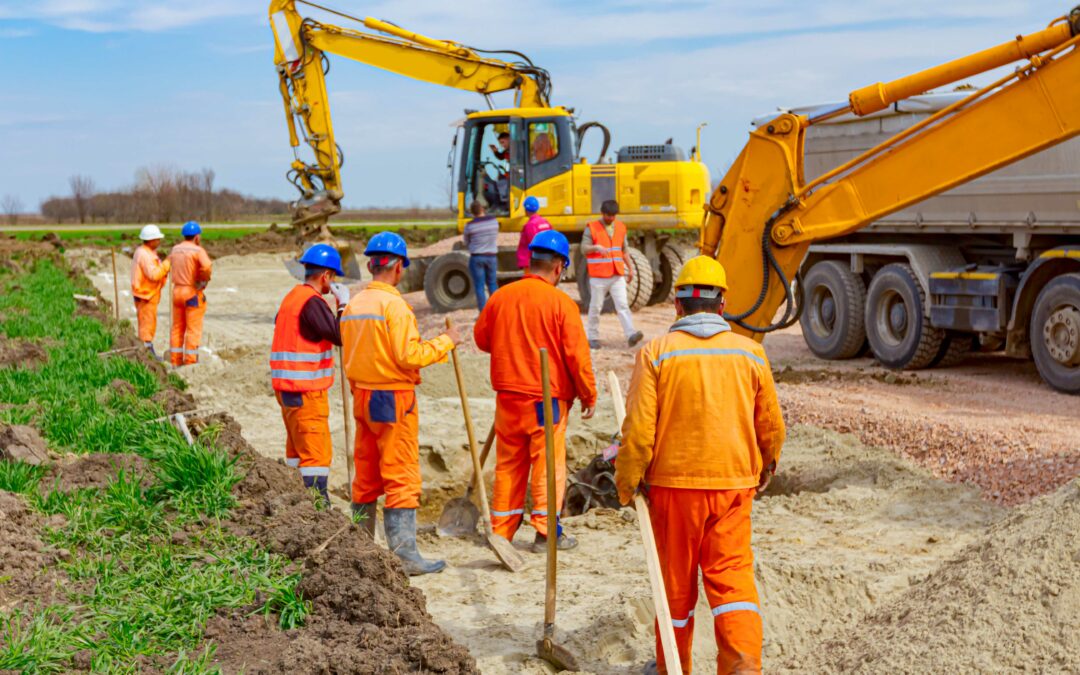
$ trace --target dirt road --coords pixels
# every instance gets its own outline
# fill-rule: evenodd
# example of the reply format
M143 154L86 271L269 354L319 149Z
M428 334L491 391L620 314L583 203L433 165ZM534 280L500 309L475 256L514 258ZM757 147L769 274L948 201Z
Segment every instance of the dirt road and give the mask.
M756 568L766 620L766 667L794 672L824 642L889 602L902 597L966 545L978 541L1006 506L1050 491L1080 473L1080 409L1076 399L1054 393L1041 384L1031 364L1007 361L996 355L974 355L958 367L900 375L878 368L868 359L826 364L810 357L796 328L768 338L765 345L778 375L781 400L792 431L772 493L758 502L755 524ZM217 259L208 299L204 354L199 365L178 371L202 405L225 408L243 425L246 438L267 457L283 456L284 430L269 384L267 356L276 305L293 283L275 254ZM567 522L582 546L561 558L558 622L561 640L581 658L589 673L636 673L652 652L651 607L635 522L616 511L590 513ZM473 653L484 673L550 672L533 655L542 620L542 558L525 552L533 564L517 576L500 570L490 553L473 541L438 539L429 529L420 543L426 553L445 557L451 565L445 573L415 579L436 622ZM461 413L449 365L428 368L420 391L422 467L426 491L422 520L431 523L446 498L462 493L469 471ZM494 415L494 401L487 379L487 358L467 342L462 348L471 403L481 438ZM613 429L609 396L603 393L597 418L584 425L575 413L570 424L571 461L582 461L606 443ZM615 370L626 387L634 354L624 348L615 317L603 318L603 348L594 354L597 373ZM652 307L634 317L649 338L664 333L672 319L671 307ZM432 314L421 292L407 296L416 309L424 336L437 334L445 316ZM702 665L715 655L709 622L698 622L694 659ZM330 419L336 450L343 447L340 400L334 389ZM339 454L331 474L331 489L344 496L345 470ZM112 297L111 277L99 267L90 273L105 297ZM472 326L475 310L451 315L464 329ZM168 322L163 312L156 346L164 348ZM523 548L533 535L526 525L515 542ZM133 319L128 297L122 299L124 315ZM126 280L126 261L118 274Z

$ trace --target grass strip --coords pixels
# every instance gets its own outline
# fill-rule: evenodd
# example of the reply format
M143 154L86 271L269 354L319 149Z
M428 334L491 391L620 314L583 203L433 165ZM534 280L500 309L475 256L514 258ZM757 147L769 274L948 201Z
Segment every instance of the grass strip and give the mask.
M215 672L212 644L198 652L207 621L220 611L239 610L275 617L283 629L301 626L310 607L296 592L300 577L286 558L268 553L251 540L233 535L222 525L234 503L232 489L242 477L236 459L217 447L215 434L206 434L191 446L169 425L151 422L165 412L148 398L158 391L159 379L145 365L119 356L100 358L96 355L113 347L113 334L100 320L78 314L71 293L89 291L86 281L72 279L57 263L43 258L22 276L0 271L0 334L45 344L49 361L32 368L0 368L0 402L9 406L1 415L7 422L34 423L52 449L74 453L133 453L146 459L143 473L119 470L105 486L65 491L45 480L47 468L0 460L0 489L25 495L31 508L44 515L63 515L63 525L46 529L46 543L67 553L58 567L67 577L63 601L47 606L21 607L0 614L0 669L34 673L64 672L77 668L103 672L138 672L147 668L185 674ZM113 386L118 379L131 386Z

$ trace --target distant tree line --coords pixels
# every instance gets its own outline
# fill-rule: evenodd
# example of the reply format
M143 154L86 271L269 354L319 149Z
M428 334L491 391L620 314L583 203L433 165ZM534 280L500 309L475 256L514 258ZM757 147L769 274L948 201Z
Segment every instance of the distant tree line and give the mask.
M39 212L47 222L93 223L97 222L124 223L154 222L159 223L181 222L192 219L206 221L235 219L241 216L285 214L290 210L286 200L249 197L229 189L214 189L215 172L208 168L195 172L187 172L168 166L138 168L134 185L126 189L98 192L93 181L89 176L75 175L69 178L70 196L52 196L41 203Z

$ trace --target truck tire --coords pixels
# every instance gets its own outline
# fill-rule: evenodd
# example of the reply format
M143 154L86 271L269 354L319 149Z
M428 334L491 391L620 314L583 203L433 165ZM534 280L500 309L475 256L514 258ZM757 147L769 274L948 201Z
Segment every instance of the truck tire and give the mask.
M651 295L648 304L652 305L673 301L675 296L675 282L686 260L693 256L685 250L672 244L665 244L660 251L660 279L654 279L655 284Z
M859 355L866 341L865 314L866 288L862 278L852 272L849 266L837 261L827 260L813 265L803 280L803 311L800 321L804 340L811 351L820 358L831 360L849 359Z
M631 311L637 311L647 305L654 286L651 267L643 252L635 248L627 247L626 252L634 267L635 273L633 280L627 284L627 298ZM587 312L590 303L591 297L587 268L583 255L577 276L577 283L582 309ZM614 312L614 306L609 296L606 300L602 309L602 313Z
M949 332L942 343L938 353L928 367L949 367L957 365L963 361L973 350L975 342L975 336L969 333L959 333Z
M922 287L911 266L905 263L895 263L884 266L874 277L868 287L864 321L868 340L875 358L888 368L912 370L925 368L935 359L945 338L945 331L932 326L924 311L925 295Z
M455 251L439 256L432 260L424 275L424 288L425 294L434 312L444 313L455 310L476 307L476 300L468 267L469 254L461 251Z
M1040 291L1034 306L1030 327L1031 350L1038 371L1043 380L1053 388L1069 394L1080 394L1080 273L1060 275L1053 279Z

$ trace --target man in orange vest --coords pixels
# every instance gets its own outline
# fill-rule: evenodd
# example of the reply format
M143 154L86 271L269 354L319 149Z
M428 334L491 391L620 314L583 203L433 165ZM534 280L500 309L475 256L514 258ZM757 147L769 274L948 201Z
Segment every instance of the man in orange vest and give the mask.
M557 545L562 551L576 547L576 540L563 532L557 517L561 511L566 482L566 457L565 434L574 399L581 398L583 420L593 417L597 394L590 356L577 304L556 286L569 263L569 244L563 234L552 229L538 233L529 245L532 256L529 270L522 280L498 289L490 298L473 329L477 348L491 354L490 369L492 385L497 392L495 425L497 458L491 508L493 531L511 541L523 521L526 491L530 488L533 504L530 521L536 531L533 551L543 552L549 532L549 515L555 513ZM541 375L538 349L547 348L549 355L555 437L557 504L547 503L545 440Z
M643 334L635 329L627 298L627 281L633 279L634 272L631 260L626 251L626 226L616 218L619 211L618 203L614 200L605 200L601 207L601 220L593 221L588 224L583 234L581 249L585 254L586 269L588 274L590 293L587 332L590 347L598 350L601 346L599 328L600 317L607 295L610 294L618 317L629 346L633 347L643 339Z
M397 288L409 263L405 239L393 232L381 232L372 237L365 250L373 282L351 299L341 320L346 374L352 388L354 417L356 421L355 463L356 473L352 488L352 509L372 538L375 532L377 499L385 493L384 526L389 548L401 559L405 573L411 576L442 571L445 561L423 559L416 546L416 513L421 493L416 385L420 383L420 368L444 361L459 338L455 327L430 341L421 340L415 315Z
M149 224L141 229L139 236L143 243L134 252L131 269L131 286L137 315L138 337L153 357L158 359L153 343L156 331L157 311L161 296L162 289L166 282L171 265L168 259L163 262L159 259L157 251L163 239L163 234L157 225Z
M713 257L697 256L686 263L676 282L676 321L668 333L647 343L638 353L632 377L615 477L621 503L629 504L638 488L646 493L683 671L691 674L692 639L700 569L714 624L718 673L760 673L763 623L754 579L750 516L753 498L766 487L775 470L786 433L770 368L761 344L733 333L722 315L727 284L724 268ZM650 664L646 672L667 672L657 640L658 664Z
M328 244L314 244L299 258L305 269L305 283L296 286L285 296L277 312L270 357L271 382L281 409L287 434L285 463L298 469L306 488L318 489L326 504L330 503L327 484L333 454L328 420L329 414L328 391L334 380L333 345L341 346L338 318L348 302L349 294L347 287L333 282L336 275L342 275L340 254ZM336 315L322 297L332 291L337 305Z
M195 221L189 221L182 228L183 242L173 247L169 255L172 271L172 329L170 339L170 360L173 366L190 365L198 362L198 352L206 307L204 290L211 277L212 262L201 244L201 227Z

